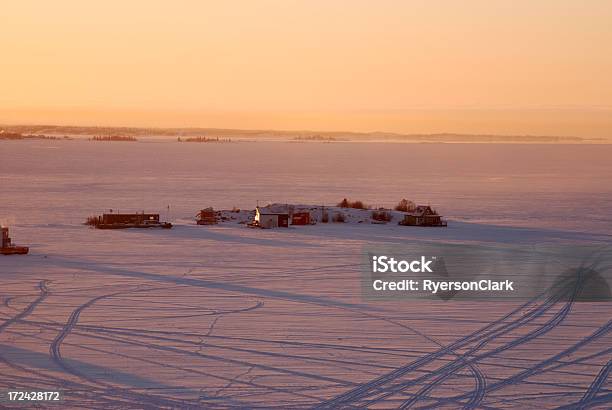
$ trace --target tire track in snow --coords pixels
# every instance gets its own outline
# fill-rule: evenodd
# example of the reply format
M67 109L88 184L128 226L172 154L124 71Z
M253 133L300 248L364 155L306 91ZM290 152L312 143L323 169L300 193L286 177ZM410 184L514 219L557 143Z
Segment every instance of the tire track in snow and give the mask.
M609 375L612 370L612 359L607 364L603 366L598 374L587 389L580 401L555 408L558 410L580 410L589 408L598 404L608 403L612 403L612 393L608 393L604 395L597 397L597 394L605 382L606 382Z
M146 363L153 364L182 371L207 377L211 377L228 382L233 380L232 378L225 377L219 374L203 372L195 369L183 368L156 361L150 360L142 357L122 355L123 354L114 353L119 357L142 361ZM115 337L97 336L96 338L100 340L106 340L114 342L120 342L129 345L143 347L149 349L159 349L160 347L156 345L135 341L131 339L124 339ZM265 385L238 381L234 380L234 382L250 387L265 389L280 393L289 393L300 396L300 395L295 392L295 389L287 390ZM193 352L181 350L177 350L174 348L167 348L174 352L196 354ZM306 396L302 396L311 400L315 399L315 397ZM87 348L91 350L98 350L91 348Z
M534 339L551 330L563 321L569 311L568 305L554 315L553 318L537 329L529 333L479 356L469 359L469 363L474 363L480 360L513 348ZM438 377L401 405L399 409L405 409L409 408L420 399L425 398L425 395L436 387L440 385L457 371L465 367L464 363L454 361L441 368L426 375L427 378L438 375ZM482 341L476 346L468 351L464 356L471 356L489 342L496 339L497 337L507 333L522 325L516 326L511 326L498 334L492 334ZM486 386L478 386L469 403L464 406L464 408L475 408L484 397ZM415 384L413 381L404 385L404 388ZM531 318L526 324L536 318Z
M513 348L543 335L549 332L557 326L566 318L570 311L577 296L584 285L584 275L592 273L595 263L589 267L583 266L577 270L577 277L575 282L571 288L567 286L567 282L572 279L566 279L564 282L566 286L561 287L562 291L557 294L550 297L551 306L565 296L569 296L569 300L565 304L551 319L542 326L537 329L515 339L486 353L476 356L469 360L470 363L475 363L483 359ZM465 366L465 363L451 363L431 373L434 375L439 374L438 378L427 386L423 388L415 395L403 403L399 408L406 409L420 399L425 397L425 394L442 383L456 372ZM522 321L518 321L496 335L492 335L488 340L486 339L464 354L466 356L471 356L490 341L497 337L507 333L512 330L512 327L519 327L523 325L513 326ZM464 408L471 409L477 406L485 397L486 391L475 391L473 396ZM523 323L526 324L533 320L533 318Z
M476 356L469 360L470 363L476 363L480 360L493 356L498 353L508 350L534 339L548 332L557 326L566 318L570 311L576 296L584 284L583 280L583 274L591 268L582 267L578 272L578 278L572 289L563 286L563 291L556 295L551 296L547 301L551 307L571 290L570 297L563 307L547 322L537 329L515 339L486 353ZM406 409L420 399L425 398L425 394L437 386L440 385L457 371L464 367L465 363L456 363L452 362L426 376L438 375L437 379L421 389L419 392L403 403L399 408ZM497 337L505 334L512 330L532 321L534 317L524 322L522 317L519 321L511 324L505 329L496 335L492 335L464 354L467 356L471 356L490 341ZM478 391L473 393L480 399L478 401L473 396L469 403L464 406L464 408L474 408L481 402L487 392L483 391ZM548 308L535 317L540 317ZM407 386L415 383L405 384ZM547 306L546 302L543 306Z
M39 291L39 296L32 302L23 310L21 312L7 320L0 325L0 333L1 333L10 326L15 323L19 322L24 319L32 313L37 306L45 300L49 293L47 286L48 281L44 280L41 280L38 285ZM0 351L0 361L6 364L11 367L21 370L26 370L18 366L13 364L3 356Z
M588 406L590 402L594 400L596 395L607 380L610 373L612 369L612 359L607 364L603 366L596 378L593 381L587 390L582 398L579 403L579 408L584 408Z
M123 291L112 294L100 296L91 300L80 306L72 313L67 323L63 327L50 348L50 351L58 351L64 338L76 328L78 327L78 319L82 311L104 297L109 297L115 295L134 292L139 290L132 291ZM63 363L63 368L74 375L108 388L113 388L112 386L89 378L73 369L64 362L61 353L56 358ZM262 306L264 302L259 302L253 306L237 309L217 312L216 314L228 314L253 310ZM155 345L138 343L132 340L117 339L108 339L132 345L137 345L149 348L155 348L159 349L163 347ZM186 351L178 349L170 349L174 352L188 354L193 354L193 352ZM266 388L283 393L287 393L286 391L265 386L255 386ZM225 360L223 358L207 355L199 355L199 356L212 358L218 360ZM346 382L330 379L327 381L332 381L336 383L344 383ZM283 369L277 369L281 372L287 371ZM140 291L147 291L152 289L143 289ZM171 332L161 332L164 333L173 333ZM91 326L85 326L86 329ZM309 375L300 373L300 375ZM225 379L227 382L231 379ZM183 402L181 408L185 405ZM309 398L314 400L314 397Z
M109 395L118 395L126 399L136 399L140 402L148 402L156 406L167 406L170 408L196 408L193 404L180 400L169 399L157 396L138 393L129 389L117 388L109 384L90 377L74 369L63 360L61 353L61 344L72 331L77 324L81 313L86 309L100 300L122 294L140 291L146 291L149 289L140 289L142 290L122 291L99 296L92 299L76 308L71 314L67 322L50 345L49 350L52 360L66 372L85 380L108 389Z
M63 359L61 353L61 344L74 328L78 322L81 312L91 306L101 299L107 298L115 295L118 293L114 293L96 297L81 305L72 312L67 322L50 345L49 350L52 360L65 371L88 381L95 383L99 383L99 382L71 368Z
M384 391L383 386L439 358L471 343L480 341L476 348L480 348L490 341L503 334L529 323L545 314L554 304L568 293L568 287L548 297L543 304L528 313L520 316L518 320L508 323L504 323L535 303L542 295L536 297L515 309L503 317L435 352L429 354L409 364L361 385L348 392L319 404L315 408L320 409L337 408L341 406L350 406L354 402L362 399L375 392ZM528 334L491 351L486 357L517 346L541 335L558 325L568 314L575 296L580 289L582 281L578 280L572 290L570 301L548 322L538 329ZM369 403L371 404L398 392L423 380L436 376L440 371L430 373L408 383L400 383L398 388L386 393ZM401 405L408 408L419 396L414 396ZM482 389L473 392L476 397L482 395ZM586 269L583 265L581 272ZM461 363L460 368L466 365ZM445 368L450 369L451 365Z
M584 346L605 335L612 331L612 321L609 321L607 324L601 327L594 332L577 343L545 360L538 363L533 366L522 371L517 374L505 379L492 384L487 389L487 393L495 391L517 383L533 375L568 365L569 364L562 363L548 369L545 368L555 363L561 358L569 355L575 352ZM440 400L431 406L431 409L448 401L464 399L468 395L460 395L452 398Z
M423 333L412 327L391 319L363 312L353 312L369 317L382 320L394 325L404 328L418 335L442 348L444 347L442 344L432 337L424 333ZM469 367L470 371L474 378L476 385L475 391L480 391L484 388L480 385L486 385L486 376L478 366L467 361L466 364ZM449 354L455 356L457 360L465 361L464 355L458 354L452 349ZM379 401L382 398L387 397L384 395L371 402ZM476 393L474 397L478 397Z
M38 297L32 302L21 312L0 325L0 333L7 329L11 325L22 321L33 312L35 308L43 302L50 293L50 292L47 286L51 281L45 280L41 280L38 285L39 290L40 292ZM50 381L58 383L61 382L65 383L66 381L57 378L32 369L29 369L11 362L2 356L0 351L0 361L10 367L23 372L33 374L44 380L46 384ZM117 404L118 400L110 400L103 397L97 397L94 391L89 398L86 394L84 397L89 399L93 398L104 401L107 403ZM90 389L90 386L87 386L72 382L69 382L70 386L80 389Z
M104 387L110 390L112 394L118 394L125 398L132 399L135 397L141 400L152 402L156 405L164 403L172 408L189 408L195 406L193 403L170 399L166 399L162 397L149 395L145 395L126 389L115 388L114 386L89 377L81 373L74 369L65 362L61 355L61 345L64 340L77 326L80 315L83 311L102 299L128 293L153 290L151 289L137 289L129 291L122 291L104 295L94 298L76 308L71 314L67 322L62 328L60 332L51 344L49 349L52 359L67 372L88 381ZM255 305L245 308L220 312L217 314L229 314L242 311L249 311L261 307L264 302L260 302ZM116 339L114 340L133 345L139 345L148 348L163 348L160 346L146 344L125 340ZM172 351L182 353L193 353L177 349L166 348ZM199 355L213 358L218 360L222 359L209 355ZM339 383L339 381L334 382Z
M392 381L424 366L451 353L457 349L462 348L472 342L476 342L485 337L491 338L500 330L494 328L499 325L506 326L505 321L519 313L534 301L530 301L509 313L505 316L466 336L440 349L414 361L389 373L362 385L355 389L323 403L316 407L321 409L336 408L340 406L346 405L350 406L351 402L364 398L374 391L379 392L384 392L383 386ZM388 391L377 399L369 402L370 405L398 392L401 389L408 387L404 384L398 384L395 390ZM411 381L410 384L415 384L425 380L431 377L431 372L415 380ZM543 306L530 313L530 315L537 313L543 314L545 310L539 312Z
M21 320L30 315L37 306L42 303L49 293L47 286L48 281L42 279L38 285L40 292L39 296L32 302L22 311L16 315L7 320L0 325L0 333L4 330L9 326Z

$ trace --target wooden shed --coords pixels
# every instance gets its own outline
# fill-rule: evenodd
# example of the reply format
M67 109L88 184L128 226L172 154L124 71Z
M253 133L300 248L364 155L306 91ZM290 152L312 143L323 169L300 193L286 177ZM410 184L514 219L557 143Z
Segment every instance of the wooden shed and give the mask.
M288 227L289 223L289 215L286 213L280 213L262 212L259 207L256 209L256 213L254 221L254 225L267 229L281 227Z

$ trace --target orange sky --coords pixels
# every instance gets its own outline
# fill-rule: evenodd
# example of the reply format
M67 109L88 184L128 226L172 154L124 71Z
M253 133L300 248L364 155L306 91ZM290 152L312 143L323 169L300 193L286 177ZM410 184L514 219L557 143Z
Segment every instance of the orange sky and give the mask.
M86 2L74 0L36 1L22 0L3 4L0 14L0 122L117 125L186 126L414 132L468 132L612 136L612 2L603 0L473 1L286 1L120 1Z

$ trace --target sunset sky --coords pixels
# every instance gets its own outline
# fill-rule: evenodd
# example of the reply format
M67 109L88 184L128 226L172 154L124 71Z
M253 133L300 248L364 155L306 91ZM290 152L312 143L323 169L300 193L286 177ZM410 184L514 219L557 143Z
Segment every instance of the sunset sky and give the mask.
M179 126L414 132L455 132L545 134L612 137L612 1L537 0L533 1L332 1L118 1L88 2L73 0L38 1L22 0L4 3L0 11L0 122L100 125Z

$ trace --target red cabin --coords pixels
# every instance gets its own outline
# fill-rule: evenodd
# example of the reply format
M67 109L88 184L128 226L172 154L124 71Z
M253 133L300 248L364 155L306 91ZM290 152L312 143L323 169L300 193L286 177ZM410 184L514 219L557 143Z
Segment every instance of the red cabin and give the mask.
M210 207L200 211L197 215L198 219L197 220L197 224L200 225L213 225L218 223L217 215L215 211L211 208Z
M278 226L281 227L288 227L289 225L289 215L287 214L277 214L278 220Z
M310 223L310 213L308 212L299 212L297 213L293 213L292 218L291 224L294 225L309 225Z

